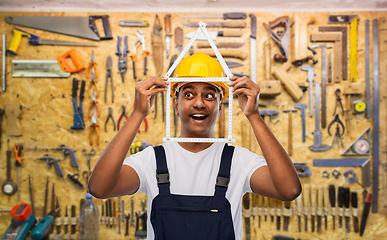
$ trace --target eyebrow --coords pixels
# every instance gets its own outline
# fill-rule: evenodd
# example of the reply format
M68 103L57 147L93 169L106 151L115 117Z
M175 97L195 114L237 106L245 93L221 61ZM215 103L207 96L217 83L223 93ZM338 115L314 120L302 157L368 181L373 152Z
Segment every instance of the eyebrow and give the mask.
M192 85L187 85L182 87L182 92L186 89L190 89L194 90L197 88ZM217 89L215 87L211 86L207 86L203 89L206 90L212 90L216 92L217 92Z

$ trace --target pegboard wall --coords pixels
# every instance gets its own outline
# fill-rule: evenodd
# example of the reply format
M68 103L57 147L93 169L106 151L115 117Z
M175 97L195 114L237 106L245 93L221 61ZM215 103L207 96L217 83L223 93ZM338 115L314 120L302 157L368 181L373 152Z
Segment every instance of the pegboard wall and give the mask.
M8 148L13 151L14 143L21 143L24 147L20 170L20 200L17 200L17 194L10 196L0 193L0 209L10 209L17 204L24 202L30 203L29 176L31 178L36 217L43 217L47 176L49 180L49 190L47 212L50 212L51 192L52 184L55 184L55 193L59 200L60 214L63 218L67 206L69 217L71 205L76 205L76 216L79 216L80 199L85 198L86 190L78 188L66 175L71 174L79 174L79 181L85 185L86 181L82 173L88 171L87 158L82 152L84 148L89 153L93 148L97 154L90 157L90 164L92 169L103 150L116 133L111 122L104 128L108 113L108 108L112 108L112 115L116 124L122 112L122 105L126 105L126 113L130 114L133 108L135 81L132 72L132 60L127 56L127 70L123 83L118 68L117 37L128 36L128 56L134 52L133 45L137 38L134 30L142 30L145 34L145 47L150 53L148 57L147 74L143 75L144 60L141 47L137 48L137 79L142 79L155 74L151 41L151 34L156 13L109 13L109 18L113 40L95 42L74 37L23 27L18 27L42 38L89 43L97 43L99 47L73 47L86 68L91 60L92 49L94 50L97 73L96 78L100 115L97 119L99 135L99 145L96 144L96 134L91 135L95 144L90 146L90 129L89 106L93 102L86 91L83 103L84 119L86 127L82 130L70 129L73 124L72 79L86 80L86 88L90 81L85 70L74 74L67 78L18 78L12 77L11 61L17 59L55 59L71 49L67 46L37 46L29 45L27 39L23 37L17 51L17 55L7 54L6 61L6 91L0 94L0 108L4 110L5 104L20 104L22 107L20 119L14 120L10 117L3 117L2 126L0 161L1 174L0 181L6 182L6 152ZM350 105L344 94L345 88L353 84L350 80L328 83L326 89L327 128L321 128L323 144L332 145L333 137L328 134L328 125L333 120L336 102L335 90L340 88L344 109L348 110L353 101L365 99L365 20L379 19L379 62L380 70L379 95L380 113L379 149L373 149L371 139L371 153L378 150L380 155L378 213L371 213L363 237L354 232L352 220L350 233L345 231L345 227L339 228L336 216L336 229L333 231L332 216L328 217L327 230L324 226L320 232L303 229L304 220L302 216L302 232L298 231L298 221L294 201L292 208L288 231L283 230L283 217L281 217L281 230L277 230L277 222L271 222L270 216L261 216L261 223L259 227L257 211L251 211L251 239L271 239L276 233L302 239L387 239L387 223L386 219L387 205L386 189L387 185L386 164L386 111L386 62L387 46L386 42L387 16L386 12L302 13L270 12L272 13L253 13L257 16L256 73L258 83L266 78L264 46L266 41L270 41L272 70L283 67L283 63L274 62L272 56L280 51L263 26L264 22L272 21L281 16L289 16L292 20L296 15L307 22L307 46L313 46L319 44L310 42L310 35L319 33L319 26L327 26L328 14L358 15L357 54L357 84L360 84L361 94L352 96ZM309 95L307 72L301 70L301 67L292 66L288 73L298 85L305 88L302 98L296 102L281 85L281 94L273 98L260 98L261 109L269 109L279 111L277 115L265 119L267 124L284 148L289 150L288 131L289 116L292 116L293 152L291 157L294 162L305 162L313 175L301 178L302 185L330 185L349 187L351 191L358 193L360 214L364 205L363 191L373 192L371 187L363 187L362 182L363 173L360 167L313 167L313 159L349 158L341 155L367 128L373 129L373 121L363 113L350 115L350 129L347 125L346 116L339 116L348 130L343 135L344 148L336 142L330 150L323 152L313 152L308 149L314 143L315 115L310 116ZM141 126L141 132L137 134L135 142L145 141L154 145L161 144L166 132L162 114L161 99L159 95L158 100L157 117L153 106L147 118L149 125L147 131ZM256 153L261 154L258 144L250 134L247 122L234 98L234 122L233 135L236 140L236 145L247 147ZM5 16L80 16L99 15L85 12L23 13L4 13L0 14L0 28L6 35L6 47L11 43L13 25L8 24L4 21ZM100 239L135 239L135 227L129 226L129 236L125 236L125 225L120 219L116 219L114 228L105 224L100 224ZM217 42L245 43L242 47L235 49L242 54L250 55L250 19L246 18L246 28L241 28L242 37L218 37ZM74 149L81 169L73 168L68 156L63 160L62 151L28 150L37 147L50 148L57 147L62 144ZM123 196L125 213L131 213L131 200L136 212L142 211L141 202L146 200L145 194L136 194L132 196ZM308 104L306 111L306 141L302 142L302 128L300 111L291 115L282 111L293 109L296 103ZM48 169L45 161L35 159L47 154L59 159L66 179L57 176L53 168ZM172 33L176 27L183 27L184 35L197 29L183 26L183 22L193 21L205 19L184 19L179 17L184 13L171 13ZM107 101L104 100L106 78L107 74L106 62L109 55L112 59L112 75L114 94L114 103L112 103L110 84L107 89ZM250 57L239 59L226 57L226 61L235 61L241 63L242 67L230 69L232 72L250 74ZM164 45L163 67L162 76L167 72L170 59L166 59L164 16L168 13L157 13L160 18L163 29L160 34ZM145 28L121 27L117 23L122 20L147 20L150 26ZM321 82L321 49L316 49L317 54L312 56L317 62L313 67L315 71L315 82ZM11 221L9 213L0 211L0 235L5 232ZM20 137L7 135L7 128L16 121L23 132ZM359 179L358 183L349 184L343 174L352 168ZM16 182L15 156L12 152L11 163L11 181ZM371 98L374 94L373 81L372 44L371 45ZM106 200L94 199L100 211ZM171 43L171 56L177 53L172 35ZM118 216L118 199L114 198L112 204ZM341 174L338 179L331 176L332 170L338 170ZM312 65L312 60L304 62L302 66ZM121 234L118 234L118 221L121 221ZM102 32L102 23L97 20L97 26ZM324 171L329 172L329 178L322 177ZM349 26L345 24L337 24L334 26L346 26L349 34ZM334 49L328 49L327 54L335 54ZM371 154L362 157L373 160ZM68 237L76 240L77 233ZM183 47L189 42L185 37ZM199 52L195 42L194 52ZM172 123L171 135L175 131ZM348 33L348 51L350 37ZM333 47L333 43L324 43ZM288 54L293 54L291 47ZM330 132L335 133L335 126ZM79 226L75 231L79 234ZM209 31L221 30L217 28Z

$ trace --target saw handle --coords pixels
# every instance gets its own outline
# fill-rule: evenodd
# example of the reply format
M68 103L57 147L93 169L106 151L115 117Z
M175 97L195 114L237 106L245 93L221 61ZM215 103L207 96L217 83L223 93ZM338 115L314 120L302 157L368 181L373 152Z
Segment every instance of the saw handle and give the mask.
M16 52L19 46L22 37L25 36L29 38L30 38L32 34L29 33L20 29L16 28L14 28L13 31L13 36L11 40L10 44L7 50L5 51L12 54L17 55L17 53Z
M100 37L100 40L109 40L113 39L112 35L111 34L111 30L109 20L109 16L107 15L92 15L94 16L89 16L89 24L90 28L94 31L97 36ZM102 19L103 26L105 35L101 37L98 31L98 28L96 27L95 20L97 20L98 19Z
M74 73L79 72L85 69L85 67L76 53L74 49L71 49L71 50L67 52L63 55L57 58L57 62L58 62L63 71L68 72ZM70 57L76 67L76 69L71 68L68 64L66 60L69 56Z
M287 16L283 16L281 17L280 17L271 22L269 22L269 27L272 29L274 29L278 27L285 27L284 32L288 30L286 27L287 27L287 23L289 22L289 17Z

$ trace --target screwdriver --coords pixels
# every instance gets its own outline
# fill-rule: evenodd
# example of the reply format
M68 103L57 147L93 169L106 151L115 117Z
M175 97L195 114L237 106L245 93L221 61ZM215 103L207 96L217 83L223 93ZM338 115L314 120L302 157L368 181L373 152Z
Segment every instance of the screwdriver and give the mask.
M15 155L15 165L17 169L17 187L18 185L17 194L17 200L20 201L20 180L19 169L21 166L21 159L23 147L23 145L19 143L15 143L14 147Z

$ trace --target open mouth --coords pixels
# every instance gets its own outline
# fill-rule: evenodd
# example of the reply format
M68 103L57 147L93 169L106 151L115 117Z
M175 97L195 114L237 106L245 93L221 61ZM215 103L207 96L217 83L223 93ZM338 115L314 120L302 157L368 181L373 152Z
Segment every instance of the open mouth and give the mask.
M201 114L192 114L191 117L195 120L203 120L207 118L208 116L209 115Z

